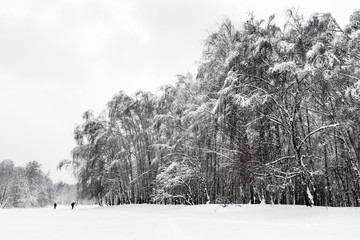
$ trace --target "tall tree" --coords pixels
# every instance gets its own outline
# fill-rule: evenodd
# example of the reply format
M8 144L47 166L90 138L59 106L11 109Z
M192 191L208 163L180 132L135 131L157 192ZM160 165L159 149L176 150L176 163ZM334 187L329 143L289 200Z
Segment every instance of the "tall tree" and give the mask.
M195 78L190 75L178 76L176 84L163 86L157 95L140 91L133 96L120 92L113 97L102 114L95 116L90 112L84 113L84 122L75 129L76 146L73 150L73 160L61 162L59 166L72 165L84 194L107 204L154 202L194 204L211 203L257 203L261 202L291 204L346 206L359 206L360 164L359 160L360 144L357 137L360 131L357 117L359 109L359 79L360 11L355 11L350 17L350 23L342 30L330 14L313 14L306 22L296 10L288 10L288 20L283 30L275 24L273 15L266 20L259 20L252 15L237 29L228 18L204 41L203 55Z

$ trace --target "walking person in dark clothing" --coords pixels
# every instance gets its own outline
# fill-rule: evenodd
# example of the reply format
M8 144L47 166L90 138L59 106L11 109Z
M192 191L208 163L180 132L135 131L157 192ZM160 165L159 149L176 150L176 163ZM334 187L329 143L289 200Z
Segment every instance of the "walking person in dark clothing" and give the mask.
M75 202L72 202L71 205L72 209L74 209Z
M56 209L57 205L56 201L54 204L54 209Z

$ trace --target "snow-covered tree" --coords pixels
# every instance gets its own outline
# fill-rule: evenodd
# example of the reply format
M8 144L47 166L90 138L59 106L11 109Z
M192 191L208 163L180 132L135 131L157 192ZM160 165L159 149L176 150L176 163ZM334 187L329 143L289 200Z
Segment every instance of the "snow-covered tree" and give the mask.
M25 167L16 167L12 160L5 160L0 163L0 205L2 208L19 207L43 207L53 203L53 184L49 177L42 172L41 166L38 162L34 161L27 163Z
M179 76L175 84L163 86L157 95L140 91L132 97L120 92L113 97L102 114L95 116L89 112L84 113L84 122L75 129L77 147L73 149L73 160L63 161L60 166L71 164L85 195L111 204L153 202L195 204L223 202L250 203L266 202L271 203L342 206L359 206L360 192L360 143L357 137L360 131L358 115L359 107L360 14L358 10L354 11L347 26L342 30L330 13L315 13L306 21L299 12L292 9L288 12L288 21L283 28L276 26L273 15L266 20L258 20L253 14L237 29L228 18L212 32L204 42L203 56L200 61L197 76Z

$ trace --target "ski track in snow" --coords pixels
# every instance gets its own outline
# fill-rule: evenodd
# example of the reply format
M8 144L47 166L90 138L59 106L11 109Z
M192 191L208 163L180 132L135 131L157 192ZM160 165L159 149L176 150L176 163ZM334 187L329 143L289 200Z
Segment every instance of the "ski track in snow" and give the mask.
M129 205L108 207L88 206L76 206L73 211L70 206L60 206L55 210L51 208L9 209L0 209L0 231L1 239L15 240L61 240L74 239L78 240L107 239L140 239L148 240L175 239L197 240L242 239L249 238L253 240L260 239L275 240L288 239L328 239L360 239L360 208L333 208L317 207L309 208L302 206L258 205L232 205L224 208L218 205L181 206L147 205Z

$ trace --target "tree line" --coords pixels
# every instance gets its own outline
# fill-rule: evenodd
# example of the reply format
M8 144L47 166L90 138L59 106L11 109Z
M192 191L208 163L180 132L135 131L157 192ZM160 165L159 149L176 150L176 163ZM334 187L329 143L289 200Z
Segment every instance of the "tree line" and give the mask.
M13 161L9 160L3 160L0 164L0 208L21 207L42 207L46 206L53 201L53 184L49 176L43 173L41 169L41 166L38 162L34 161L27 163L24 168L15 166Z
M4 160L0 162L0 208L11 208L15 207L19 208L32 207L45 207L51 205L55 202L58 204L70 204L71 202L76 200L82 202L84 201L78 198L77 193L77 186L61 182L54 184L50 178L49 175L44 173L41 168L41 164L36 161L29 162L23 166L16 166L12 160Z
M77 145L72 151L72 159L61 161L58 168L71 167L78 180L82 196L96 199L99 204L156 203L170 204L251 203L296 204L327 206L360 206L360 118L360 11L355 10L349 19L349 23L342 29L331 14L314 14L306 21L296 10L289 10L287 23L281 28L276 25L272 15L266 20L258 20L252 14L240 27L235 27L229 19L224 20L204 41L203 53L196 76L187 75L179 76L175 84L162 86L159 94L141 91L132 96L120 91L108 102L104 111L97 116L90 110L83 114L83 122L75 128L74 135Z

